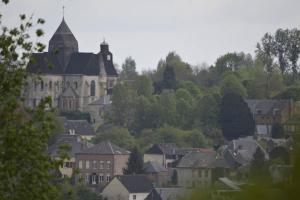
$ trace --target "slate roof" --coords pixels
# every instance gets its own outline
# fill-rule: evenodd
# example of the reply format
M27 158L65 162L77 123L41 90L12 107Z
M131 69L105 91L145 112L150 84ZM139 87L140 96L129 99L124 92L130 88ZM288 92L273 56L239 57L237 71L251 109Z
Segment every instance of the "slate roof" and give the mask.
M55 157L59 155L59 150L61 145L68 145L69 149L70 148L67 152L70 157L74 157L76 153L78 153L84 150L84 149L94 146L90 143L85 141L79 140L81 139L77 136L64 134L62 135L58 135L56 139L57 141L52 145L48 148L48 154L53 157Z
M237 167L237 163L239 165L246 165L250 163L253 159L253 156L256 151L257 148L261 148L261 149L265 154L265 158L268 159L268 155L266 151L252 138L251 137L247 137L245 138L241 138L233 140L224 148L223 153L224 157L229 164L233 167Z
M219 181L225 185L229 188L233 190L240 190L240 189L239 185L226 177L221 177L220 179L219 177Z
M145 199L146 200L163 200L160 195L157 191L156 189L152 189L152 190Z
M63 125L64 125L65 132L66 134L70 134L69 130L75 130L75 134L78 135L96 135L95 131L93 129L92 125L90 124L85 120L65 120Z
M106 141L99 143L92 147L84 150L85 151L80 152L80 154L90 154L107 155L126 155L130 154L130 151L128 151L108 141Z
M108 50L108 44L107 47L107 52L102 52L102 49L98 54L90 53L78 52L78 43L75 37L64 20L64 18L56 31L49 41L49 45L48 52L40 53L33 53L31 61L26 68L27 72L32 73L36 73L56 75L68 75L72 74L85 75L98 75L103 72L99 70L104 69L108 76L118 76L117 72L113 64L113 59L107 60L105 56L110 55L112 59L112 54Z
M249 99L245 100L252 113L256 114L267 115L273 115L274 109L282 110L285 106L289 106L290 105L290 101L288 100L266 100ZM260 113L257 113L257 110L260 110Z
M116 177L126 188L130 193L150 193L153 188L153 185L145 175L119 175L121 176L116 176Z
M222 159L224 158L219 158L216 152L191 152L187 154L182 158L177 166L177 168L214 168L219 167L228 168L227 162Z
M168 170L159 163L155 161L149 161L145 163L144 164L144 168L146 173L152 173L167 172Z
M183 188L179 187L168 187L164 188L155 188L155 192L156 190L157 192L161 198L163 200L169 200L178 199L179 196L183 194L185 190Z

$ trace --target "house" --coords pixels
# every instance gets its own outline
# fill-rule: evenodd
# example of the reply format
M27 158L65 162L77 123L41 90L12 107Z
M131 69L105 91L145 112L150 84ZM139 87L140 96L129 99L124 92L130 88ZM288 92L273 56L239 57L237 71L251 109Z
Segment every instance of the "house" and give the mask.
M260 146L258 142L251 137L244 137L246 138L241 138L230 141L229 144L220 148L220 152L226 161L232 169L236 169L241 167L245 169L247 169L245 167L250 165L251 161L253 160L253 156L257 149L258 148L259 148L263 151L265 155L265 159L269 159L268 153Z
M56 108L60 111L76 111L89 112L88 105L107 95L111 95L113 87L117 84L118 74L114 66L113 55L109 49L109 44L104 40L99 46L100 48L98 53L80 52L78 42L66 22L64 17L59 26L50 39L47 52L37 53L32 53L32 58L26 67L26 71L28 75L27 82L22 91L22 95L24 99L25 106L33 108L37 106L40 101L44 98L50 96L52 100L52 106ZM91 113L93 117L92 122L100 116L95 116Z
M179 164L175 168L177 175L177 185L185 187L201 187L210 186L217 178L225 176L229 173L229 167L227 163L224 158L219 156L215 151L211 150L212 151L207 151L191 152L187 154L180 160Z
M61 146L63 145L67 146L67 149L66 154L67 152L69 158L65 160L64 159L63 165L59 167L59 170L63 177L71 177L75 168L75 154L80 152L88 148L93 146L92 144L86 141L82 140L79 136L67 134L61 134L63 135L58 135L56 138L56 142L50 146L49 146L48 150L48 154L53 158L59 158L59 154Z
M87 140L91 140L95 135L96 137L96 133L93 128L92 125L85 120L70 120L64 119L63 122L64 132L65 134L76 135L80 136L81 138Z
M256 123L256 130L258 135L265 137L270 137L271 135L272 126L276 123L282 124L282 125L290 119L293 115L293 102L289 100L266 100L248 99L246 101Z
M102 196L107 199L110 200L144 200L149 194L152 190L153 188L152 183L148 180L146 176L142 175L122 175L120 176L115 176L105 187L102 192Z
M145 152L144 157L144 162L153 161L155 161L159 163L166 168L171 168L175 166L183 156L190 152L204 150L200 148L184 148L178 147L174 144L170 143L165 143L167 144L155 144L153 145Z
M167 184L169 179L168 170L163 166L159 163L155 161L149 161L145 163L144 162L144 166L145 174L150 181L156 186L160 186L165 185Z
M123 170L127 165L128 160L130 152L108 141L104 141L92 147L75 154L76 166L79 170L79 173L77 177L77 182L84 182L89 185L103 185L107 183L116 175L123 175Z
M104 95L99 98L99 99L88 104L86 108L86 111L90 114L92 123L95 124L103 124L103 122L104 114L110 110L111 106L111 104L110 95Z
M186 190L180 187L167 187L163 188L154 188L151 192L146 198L145 200L175 200L182 196L186 191Z

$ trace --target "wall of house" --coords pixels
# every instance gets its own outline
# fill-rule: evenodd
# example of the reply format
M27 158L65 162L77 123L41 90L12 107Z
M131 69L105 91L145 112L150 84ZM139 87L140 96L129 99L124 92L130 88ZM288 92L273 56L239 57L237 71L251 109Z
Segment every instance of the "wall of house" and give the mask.
M128 200L129 198L129 193L127 189L125 188L117 178L115 178L103 189L102 193L103 197L105 197L109 200Z
M138 200L143 200L149 195L149 191L148 193L130 193L129 198L129 200L135 200L133 199ZM135 199L134 197L135 195Z
M150 173L146 174L146 176L154 185L155 186L164 186L168 183L169 177L168 171L164 172L154 173Z
M159 163L163 166L164 166L164 156L161 154L144 154L144 162L153 161L155 161Z
M129 158L129 154L127 155L114 155L114 175L123 175L123 169L127 167L127 163Z
M65 164L66 162L70 162L73 163L73 164L75 168L75 157L71 157L70 159L65 159L64 162L63 166L61 166L60 165L59 170L63 176L70 177L72 176L73 172L73 167L66 167Z
M212 170L208 168L200 168L196 169L188 168L176 168L178 175L178 184L179 186L188 187L207 186L211 185L212 181ZM207 175L206 173L207 171Z
M79 170L79 173L77 179L78 180L82 179L85 183L90 184L89 180L85 180L85 177L95 174L98 178L103 175L103 180L102 182L99 178L98 184L105 184L110 181L113 176L115 175L114 172L114 160L113 155L109 155L91 154L76 154L75 158L76 162L76 168L80 169ZM92 166L94 165L94 161L96 161L96 167ZM82 165L82 167L80 167L80 166L80 161ZM89 166L87 167L87 162ZM110 164L107 163L109 162Z

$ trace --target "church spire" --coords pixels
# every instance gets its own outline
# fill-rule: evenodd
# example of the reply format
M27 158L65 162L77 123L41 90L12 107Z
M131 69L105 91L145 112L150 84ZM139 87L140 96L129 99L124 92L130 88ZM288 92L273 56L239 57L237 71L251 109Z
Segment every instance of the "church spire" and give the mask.
M48 51L51 52L55 52L58 56L60 63L65 67L66 67L68 63L72 53L77 52L78 52L78 43L75 37L68 26L65 21L64 16L63 17L62 21L52 37L49 42L49 46Z

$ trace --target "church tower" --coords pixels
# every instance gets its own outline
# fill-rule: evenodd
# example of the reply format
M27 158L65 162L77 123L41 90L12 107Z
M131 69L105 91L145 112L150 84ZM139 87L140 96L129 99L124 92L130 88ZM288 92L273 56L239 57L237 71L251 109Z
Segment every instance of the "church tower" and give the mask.
M49 45L48 52L56 54L63 69L65 70L70 60L71 55L76 52L78 52L78 43L75 37L71 31L63 18L61 23L52 37L49 42Z

